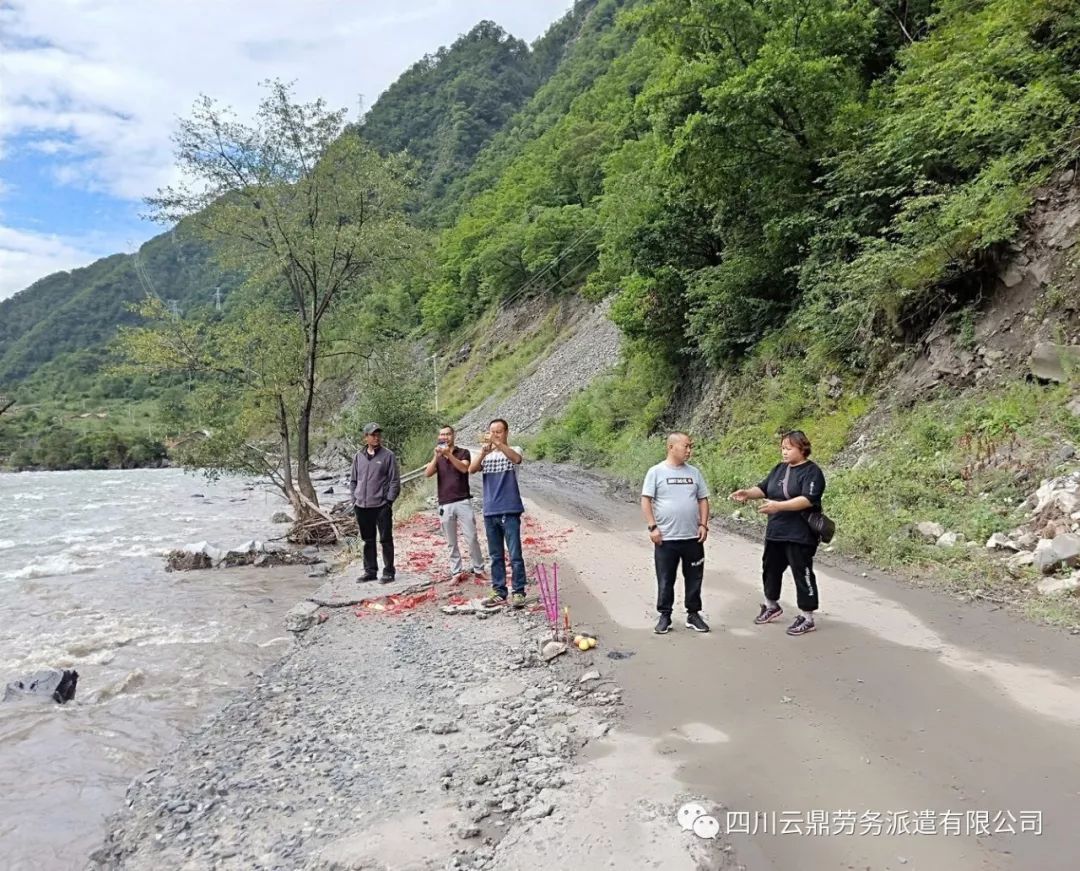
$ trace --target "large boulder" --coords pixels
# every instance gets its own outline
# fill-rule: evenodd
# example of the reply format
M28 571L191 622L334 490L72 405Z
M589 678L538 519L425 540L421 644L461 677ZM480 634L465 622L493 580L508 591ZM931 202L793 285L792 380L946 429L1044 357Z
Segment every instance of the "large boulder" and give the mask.
M76 671L64 669L45 669L29 677L13 681L6 686L3 698L4 702L22 699L33 699L50 700L62 704L74 698L79 675Z
M1080 370L1080 346L1049 343L1040 343L1035 346L1030 359L1030 366L1032 374L1040 380L1064 383L1068 381L1072 373Z
M1075 567L1080 565L1080 535L1073 533L1064 533L1056 536L1052 539L1044 539L1040 541L1034 553L1034 561L1037 568L1044 574L1051 574L1062 566Z

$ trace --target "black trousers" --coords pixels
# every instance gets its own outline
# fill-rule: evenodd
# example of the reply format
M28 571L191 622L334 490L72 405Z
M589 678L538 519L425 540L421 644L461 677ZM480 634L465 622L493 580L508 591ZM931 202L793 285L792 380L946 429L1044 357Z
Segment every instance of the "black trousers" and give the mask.
M658 545L654 545L654 554L658 588L657 611L661 614L670 616L674 605L675 589L678 568L681 562L685 588L684 601L688 613L697 613L702 609L701 593L704 570L704 544L694 539L682 539L678 540L666 540Z
M392 504L388 504L378 508L354 508L360 535L363 542L363 552L364 570L366 575L376 575L378 570L376 555L376 532L381 543L382 551L384 576L395 576Z
M788 542L766 540L763 558L763 584L765 599L778 602L781 593L783 572L790 567L795 582L798 608L811 613L819 608L817 581L813 569L813 558L816 552L817 546Z

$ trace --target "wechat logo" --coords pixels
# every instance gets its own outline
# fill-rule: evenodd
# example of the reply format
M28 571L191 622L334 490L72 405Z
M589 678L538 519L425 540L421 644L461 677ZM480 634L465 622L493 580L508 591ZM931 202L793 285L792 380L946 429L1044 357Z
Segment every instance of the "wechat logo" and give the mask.
M682 806L677 813L677 819L681 827L687 831L693 831L695 835L703 839L715 839L720 831L720 823L715 817L708 814L703 806L695 802L690 802Z

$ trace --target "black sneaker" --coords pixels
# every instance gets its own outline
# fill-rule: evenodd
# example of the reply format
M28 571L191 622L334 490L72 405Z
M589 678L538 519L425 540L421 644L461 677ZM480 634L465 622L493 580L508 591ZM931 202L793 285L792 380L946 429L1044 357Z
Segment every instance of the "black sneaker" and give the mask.
M786 631L788 635L795 636L802 635L814 631L816 626L813 619L809 619L800 614Z
M364 574L357 579L357 583L362 583L374 581L378 578L376 574Z
M659 618L654 629L655 634L665 634L669 632L671 628L672 622L670 615L662 614Z
M380 583L386 584L394 582L396 578L394 574L392 573L389 574L384 572L380 579Z
M759 625L767 623L777 619L783 615L783 609L778 605L773 608L763 603L760 607L759 613L753 622Z
M703 633L709 632L710 628L706 622L701 617L699 613L688 613L686 623L686 627L695 631Z

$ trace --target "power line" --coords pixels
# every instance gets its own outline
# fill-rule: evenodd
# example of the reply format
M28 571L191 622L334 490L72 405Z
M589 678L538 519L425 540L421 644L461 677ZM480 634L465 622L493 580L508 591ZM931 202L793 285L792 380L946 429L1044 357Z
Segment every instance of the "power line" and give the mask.
M596 224L587 228L581 233L553 260L539 272L525 281L508 296L498 300L497 305L503 309L507 308L529 291L535 288L541 278L555 268L564 260L591 234L606 229L607 224ZM483 324L477 323L462 337L462 341L467 343L478 334ZM582 260L578 261L568 274L573 274L585 262L592 258L596 252L590 251Z

